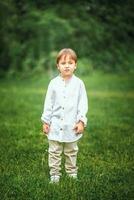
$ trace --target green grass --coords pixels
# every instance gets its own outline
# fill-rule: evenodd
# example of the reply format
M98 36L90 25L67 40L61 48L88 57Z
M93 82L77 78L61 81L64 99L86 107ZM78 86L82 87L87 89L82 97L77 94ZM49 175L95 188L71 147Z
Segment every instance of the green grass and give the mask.
M42 133L42 125L40 121L40 117L42 112L45 92L49 81L46 75L42 76L37 76L30 79L1 80L0 85L0 97L1 101L0 106L0 154L1 152L0 163L1 173L0 182L1 200L9 199L22 200L53 200L66 199L77 200L84 200L88 199L95 200L113 200L111 199L126 200L133 199L133 136L134 130L133 126L134 122L133 117L134 104L133 79L132 75L123 75L94 73L88 77L82 77L86 85L89 101L88 125L83 137L79 142L78 164L79 168L78 181L76 182L67 178L64 172L64 158L62 164L62 169L63 175L59 185L49 185L49 172L47 160L48 156L48 146L47 139Z

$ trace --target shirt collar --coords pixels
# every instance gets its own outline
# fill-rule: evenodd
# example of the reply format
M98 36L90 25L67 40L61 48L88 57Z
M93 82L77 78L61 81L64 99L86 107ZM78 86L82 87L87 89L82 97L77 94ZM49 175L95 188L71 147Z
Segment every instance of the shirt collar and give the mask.
M69 79L65 80L61 75L61 73L59 73L59 77L61 80L66 82L67 83L71 81L74 77L76 75L73 74Z

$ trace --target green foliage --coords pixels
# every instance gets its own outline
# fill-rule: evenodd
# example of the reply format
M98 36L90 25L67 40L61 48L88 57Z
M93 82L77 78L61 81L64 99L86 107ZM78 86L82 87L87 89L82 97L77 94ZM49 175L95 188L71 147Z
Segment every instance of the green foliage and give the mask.
M9 71L11 75L17 71L25 73L29 73L33 71L47 71L55 69L55 60L56 54L61 48L70 47L74 49L77 53L79 58L83 60L90 60L92 64L93 69L101 69L107 71L133 71L132 67L134 63L132 56L133 49L132 45L134 28L133 27L133 12L131 2L115 2L113 1L109 3L106 1L101 2L97 0L93 1L79 1L75 2L67 1L63 2L59 0L53 1L24 1L7 0L3 1L0 1L1 20L0 41L2 45L2 49L0 53L0 63L2 71ZM82 68L82 74L88 71L84 71L85 67ZM84 67L85 61L82 64Z
M91 60L84 58L83 59L79 59L77 65L76 74L81 75L87 76L85 75L90 74L93 72L93 65L91 61Z

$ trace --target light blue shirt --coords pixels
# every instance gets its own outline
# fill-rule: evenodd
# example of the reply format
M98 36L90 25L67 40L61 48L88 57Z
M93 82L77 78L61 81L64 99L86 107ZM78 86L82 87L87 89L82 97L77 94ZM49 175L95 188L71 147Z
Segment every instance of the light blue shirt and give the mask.
M76 141L81 138L83 134L76 134L75 130L73 130L73 129L76 124L80 120L84 122L84 126L86 127L87 123L87 119L86 115L88 110L88 102L87 95L84 83L83 81L74 75L68 80L64 80L61 76L62 75L58 75L58 76L52 79L49 84L45 99L44 106L43 115L42 113L41 119L43 123L45 122L49 124L50 126L50 130L47 136L49 140L53 140L61 142L72 142Z

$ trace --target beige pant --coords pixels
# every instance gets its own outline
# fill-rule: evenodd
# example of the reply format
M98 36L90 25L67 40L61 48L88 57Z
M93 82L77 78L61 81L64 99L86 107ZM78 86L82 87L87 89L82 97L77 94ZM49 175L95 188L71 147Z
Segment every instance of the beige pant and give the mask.
M65 157L65 169L67 174L77 174L78 167L76 165L77 156L78 150L77 141L75 142L66 143L62 143L57 141L49 140L49 149L48 162L50 170L50 174L51 176L55 175L59 175L60 177L61 173L60 171L61 169L61 156L62 152L64 153Z

